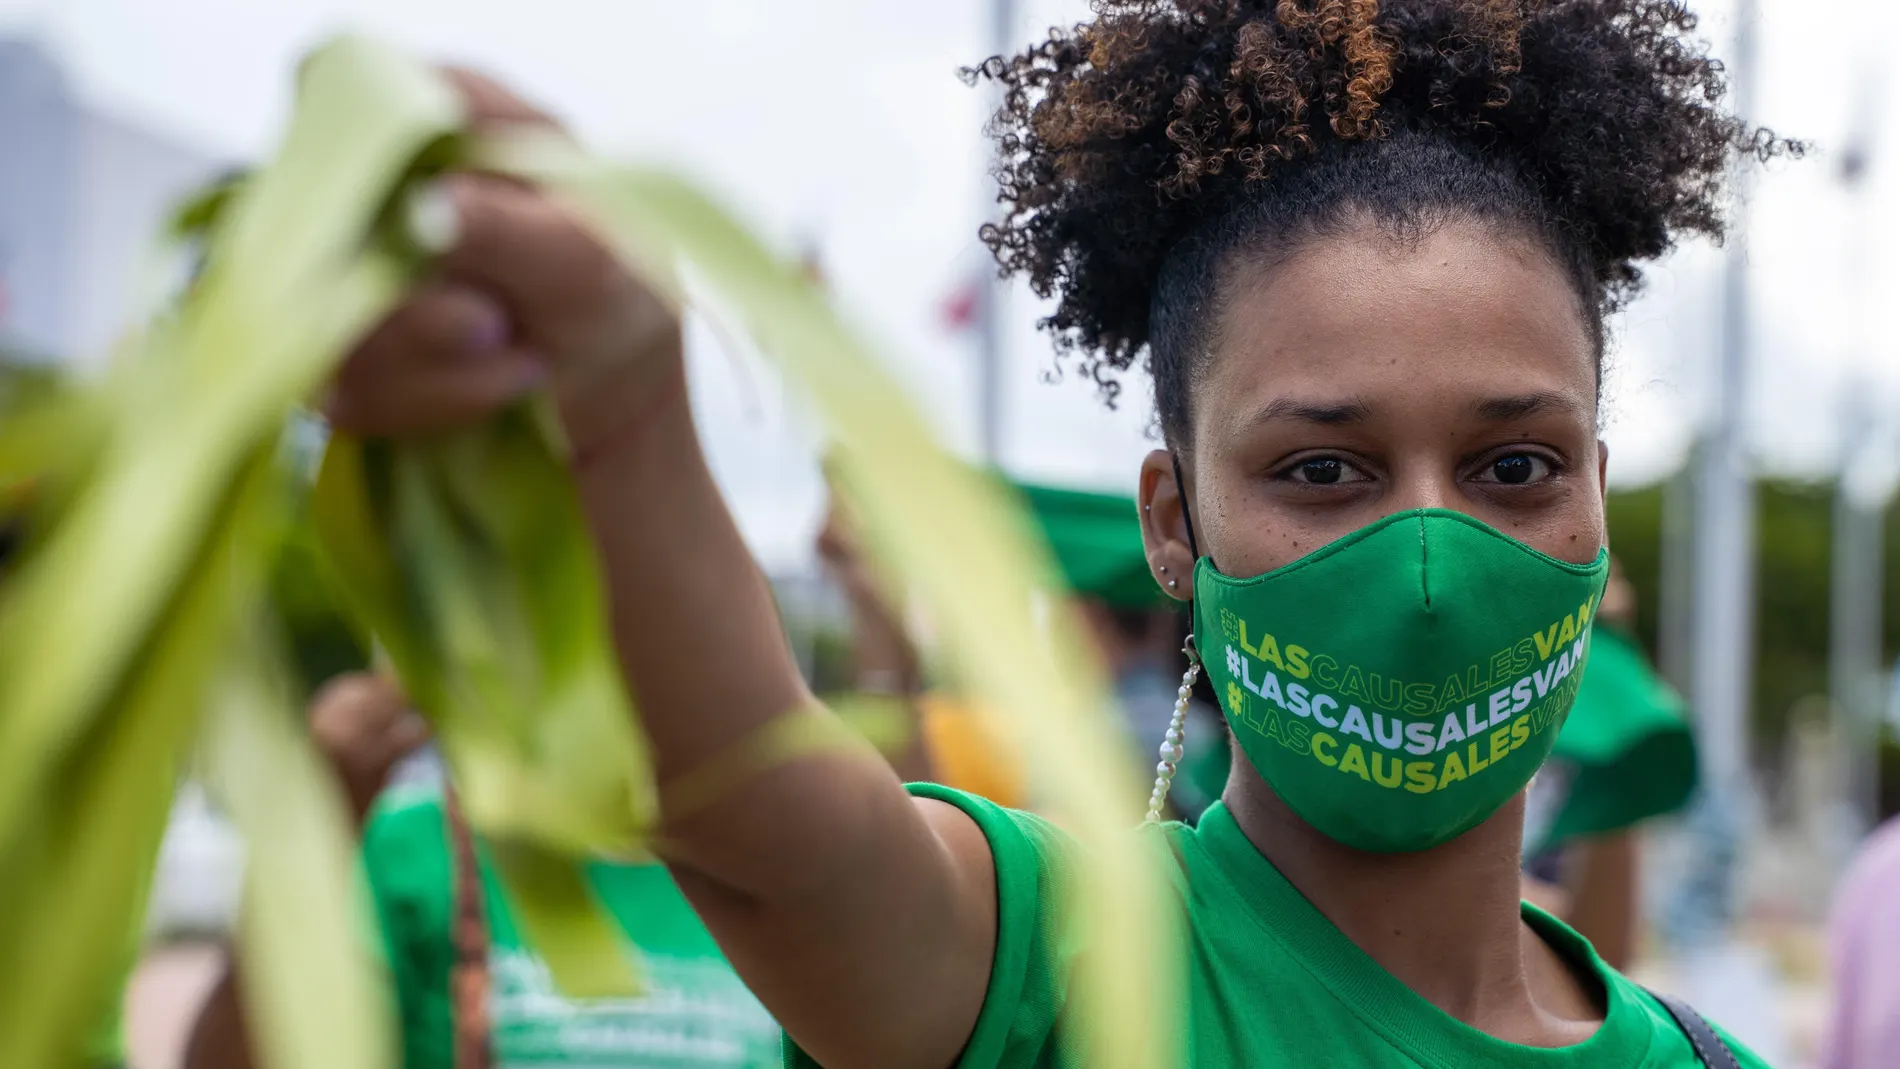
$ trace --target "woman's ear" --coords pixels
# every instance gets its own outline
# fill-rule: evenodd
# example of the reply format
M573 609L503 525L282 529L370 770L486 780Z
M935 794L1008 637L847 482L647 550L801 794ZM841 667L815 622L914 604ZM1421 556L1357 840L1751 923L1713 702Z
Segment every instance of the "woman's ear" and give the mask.
M1137 498L1142 534L1147 558L1152 574L1166 593L1177 600L1188 600L1192 595L1194 556L1189 546L1184 490L1176 481L1173 454L1167 450L1153 450L1142 462Z

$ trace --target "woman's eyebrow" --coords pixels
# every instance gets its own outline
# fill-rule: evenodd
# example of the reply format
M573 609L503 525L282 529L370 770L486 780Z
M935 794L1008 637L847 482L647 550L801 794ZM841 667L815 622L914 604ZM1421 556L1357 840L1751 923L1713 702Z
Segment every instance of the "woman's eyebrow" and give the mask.
M1522 395L1490 398L1476 403L1472 410L1479 419L1489 422L1506 422L1549 411L1580 413L1585 408L1570 396L1555 391L1542 391Z
M1333 426L1359 423L1372 417L1372 407L1363 400L1353 399L1337 402L1322 402L1283 397L1271 402L1256 413L1249 422L1255 426L1278 421L1288 420Z

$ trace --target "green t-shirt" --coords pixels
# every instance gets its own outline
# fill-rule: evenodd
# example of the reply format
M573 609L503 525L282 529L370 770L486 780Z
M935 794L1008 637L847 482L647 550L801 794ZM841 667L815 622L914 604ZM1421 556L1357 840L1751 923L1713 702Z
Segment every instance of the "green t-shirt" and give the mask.
M1659 1003L1601 961L1582 936L1526 904L1524 917L1555 950L1602 983L1607 1011L1603 1024L1588 1041L1558 1050L1503 1043L1439 1011L1371 960L1321 915L1248 841L1224 806L1216 803L1193 830L1175 823L1161 829L1174 859L1169 885L1179 900L1186 952L1183 1065L1199 1069L1361 1069L1700 1069L1692 1046ZM955 804L980 825L994 853L998 900L997 947L986 999L958 1069L1070 1069L1076 1065L1057 1048L1057 1022L1066 1016L1067 969L1087 943L1052 912L1048 890L1062 879L1073 840L1044 820L940 787L913 784L913 793ZM1765 1069L1765 1064L1725 1036L1745 1069ZM786 1064L794 1069L809 1069L816 1064L793 1049Z
M780 1032L771 1017L741 982L662 865L593 863L588 874L593 887L638 950L648 993L635 1000L569 1001L552 986L544 963L524 944L486 860L480 864L489 919L491 986L489 1008L496 1068L565 1067L592 1069L758 1069L780 1065ZM398 998L406 1069L451 1069L452 1035L449 978L454 952L451 936L453 870L440 793L431 788L404 788L387 795L365 831L365 862Z

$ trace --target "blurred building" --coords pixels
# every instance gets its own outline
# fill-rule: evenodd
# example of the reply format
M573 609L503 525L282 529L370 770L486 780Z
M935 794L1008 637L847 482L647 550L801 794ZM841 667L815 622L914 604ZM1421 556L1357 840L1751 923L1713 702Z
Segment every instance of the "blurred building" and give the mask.
M126 119L97 111L82 100L51 53L28 39L0 38L0 353L11 359L97 361L134 315L141 286L151 295L161 279L140 274L159 271L155 237L178 198L217 173L213 158ZM154 929L162 935L224 930L235 913L240 860L235 837L199 791L188 786L175 810L152 895Z
M129 120L97 111L82 100L54 57L33 40L0 37L0 345L28 354L85 361L97 359L124 325L140 286L154 283L138 276L159 261L150 254L159 226L178 197L217 172L210 156Z

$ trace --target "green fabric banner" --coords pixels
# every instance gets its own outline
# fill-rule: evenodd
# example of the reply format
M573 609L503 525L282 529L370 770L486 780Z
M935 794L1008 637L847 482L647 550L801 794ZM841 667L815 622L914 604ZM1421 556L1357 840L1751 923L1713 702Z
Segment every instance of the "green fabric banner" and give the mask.
M1114 607L1137 608L1161 605L1166 598L1149 570L1141 535L1136 502L1132 498L1121 495L1016 483L1057 561L1066 582L1079 594L1099 599Z

